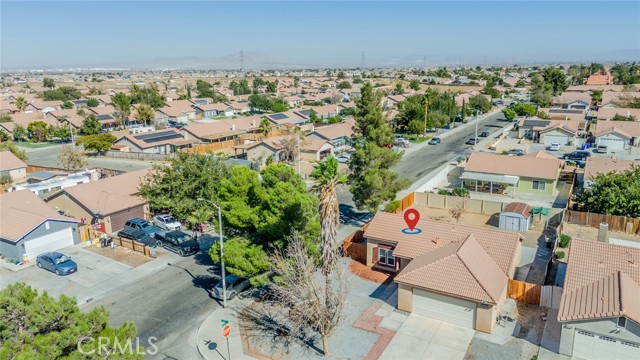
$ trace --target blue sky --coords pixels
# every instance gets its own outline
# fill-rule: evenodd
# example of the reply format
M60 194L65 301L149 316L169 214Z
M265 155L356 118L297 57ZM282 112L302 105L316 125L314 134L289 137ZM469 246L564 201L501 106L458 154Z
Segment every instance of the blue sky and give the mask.
M293 2L260 1L256 2L176 2L166 1L12 2L2 1L0 5L1 17L1 65L2 69L75 65L135 64L159 58L200 57L222 57L244 50L247 54L258 53L283 62L307 65L359 66L363 50L366 65L421 63L424 55L428 64L449 63L486 63L611 60L635 58L640 61L640 2L598 2L594 1L548 2L543 1L481 2L364 2L309 1Z

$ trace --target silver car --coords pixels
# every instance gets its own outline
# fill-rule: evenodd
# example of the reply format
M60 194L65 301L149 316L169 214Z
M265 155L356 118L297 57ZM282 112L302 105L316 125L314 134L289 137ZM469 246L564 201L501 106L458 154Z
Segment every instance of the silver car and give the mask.
M153 223L158 227L164 230L170 231L179 230L181 229L182 224L178 221L171 215L167 214L158 214L153 217Z

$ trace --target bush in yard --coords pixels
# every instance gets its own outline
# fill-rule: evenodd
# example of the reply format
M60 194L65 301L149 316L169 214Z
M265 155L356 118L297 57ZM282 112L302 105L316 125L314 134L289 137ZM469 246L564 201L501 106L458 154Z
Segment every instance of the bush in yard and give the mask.
M402 206L400 205L402 205L400 200L393 200L385 205L384 211L387 212L392 213L396 213L394 212Z
M565 252L563 251L558 251L555 253L556 259L563 259L565 256Z
M569 235L563 234L560 237L559 245L561 248L565 248L569 246L570 243L572 238Z
M460 197L469 197L469 190L466 188L456 188L452 192L451 191L452 195Z
M224 254L225 268L231 274L238 276L252 277L263 273L270 269L271 265L271 260L262 246L258 244L253 243L248 239L241 237L235 237L224 241ZM210 248L209 253L214 263L219 264L220 262L219 245L216 240Z
M452 192L446 189L439 189L438 192L439 195L452 195Z

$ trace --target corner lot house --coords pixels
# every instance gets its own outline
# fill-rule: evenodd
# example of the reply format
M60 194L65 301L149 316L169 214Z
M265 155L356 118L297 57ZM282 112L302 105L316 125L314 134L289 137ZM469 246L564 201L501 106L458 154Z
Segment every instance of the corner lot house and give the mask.
M407 234L402 231L407 226L402 215L379 212L373 219L364 234L367 247L367 266L398 273L394 279L398 284L398 309L419 314L491 334L507 294L508 279L513 278L520 254L521 236L514 232L506 232L431 220L420 220L416 227L423 230L418 234Z
M311 133L307 135L307 138L315 138L327 140L334 144L336 152L341 152L346 150L349 148L355 122L352 119L341 123L315 128Z
M622 246L599 242L573 239L570 248L563 292L558 314L558 321L562 324L559 353L587 360L614 359L640 359L640 248Z
M0 254L6 258L21 260L24 258L31 259L42 253L56 250L79 243L77 227L78 220L61 215L30 191L23 190L0 195Z
M620 150L624 149L628 146L640 146L640 121L599 121L596 125L596 129L594 133L597 145L604 145L608 146L609 150Z
M557 195L556 187L561 163L558 159L534 156L512 156L481 153L472 153L461 176L463 186L474 192L487 192L491 194L501 194L515 196L519 194L531 194L541 196L553 196Z
M142 198L138 196L140 183L148 171L145 169L87 183L63 189L51 195L45 199L50 206L76 219L85 224L95 224L100 223L104 224L104 231L108 234L123 229L126 221L134 217L145 218L149 211L147 202Z
M622 172L631 168L633 165L640 166L640 161L626 160L614 158L603 158L589 157L586 162L584 174L584 181L583 188L588 189L593 185L594 178L599 174L606 174L612 172Z
M524 137L543 144L548 145L552 143L558 143L562 145L567 145L575 142L575 139L578 132L586 129L586 120L545 120L537 118L526 118L520 120L518 124L518 137Z
M0 175L9 175L13 181L20 181L26 179L26 169L27 165L21 160L9 151L0 151Z

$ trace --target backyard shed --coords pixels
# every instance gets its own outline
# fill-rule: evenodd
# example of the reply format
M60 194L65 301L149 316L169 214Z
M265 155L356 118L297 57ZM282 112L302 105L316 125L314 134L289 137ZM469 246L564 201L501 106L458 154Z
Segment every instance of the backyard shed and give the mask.
M532 207L527 204L519 202L512 202L506 206L499 216L499 228L508 230L512 230L526 232L532 224Z

